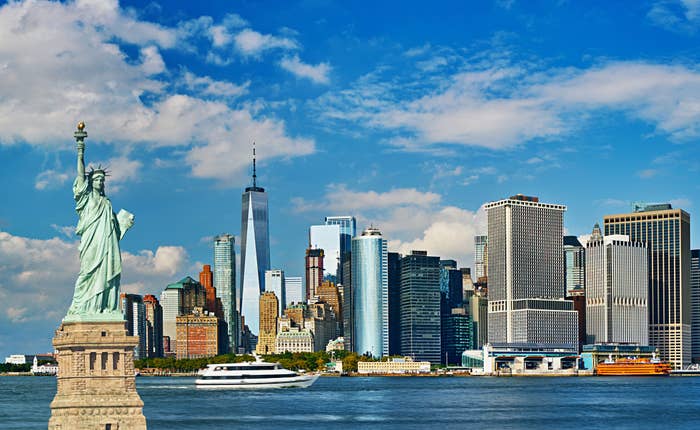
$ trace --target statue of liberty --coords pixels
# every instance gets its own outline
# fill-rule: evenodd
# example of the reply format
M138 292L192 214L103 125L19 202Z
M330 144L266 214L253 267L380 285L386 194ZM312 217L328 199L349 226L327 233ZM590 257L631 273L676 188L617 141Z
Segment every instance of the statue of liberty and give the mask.
M117 216L113 211L110 200L106 197L104 189L107 172L102 167L92 168L86 173L84 160L85 140L87 136L84 123L80 122L74 135L77 142L77 176L73 185L73 192L79 219L75 232L81 237L79 246L80 270L75 286L73 301L63 322L82 321L104 321L123 320L123 316L119 308L119 291L121 272L121 259L119 242L129 228L133 226L134 218L129 212L121 210Z

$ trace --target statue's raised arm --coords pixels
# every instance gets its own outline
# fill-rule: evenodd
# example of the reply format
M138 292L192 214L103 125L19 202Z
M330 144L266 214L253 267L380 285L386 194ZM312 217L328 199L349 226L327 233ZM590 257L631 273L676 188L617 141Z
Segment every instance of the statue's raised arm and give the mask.
M123 320L123 316L118 307L121 270L120 241L124 234L133 224L133 215L123 210L117 216L113 211L111 203L105 194L105 180L108 173L101 167L86 172L84 159L86 131L84 122L80 122L74 135L77 146L77 175L72 188L79 218L75 233L81 237L79 249L80 259L80 270L76 282L73 300L64 321L104 321Z

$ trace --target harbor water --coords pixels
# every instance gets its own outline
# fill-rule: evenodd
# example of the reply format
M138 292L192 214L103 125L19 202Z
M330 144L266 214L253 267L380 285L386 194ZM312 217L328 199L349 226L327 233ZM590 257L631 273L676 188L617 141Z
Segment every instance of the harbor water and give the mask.
M320 378L312 387L305 389L282 389L262 391L204 390L194 388L194 378L174 377L137 377L138 390L145 404L144 411L150 429L302 429L311 426L324 429L400 429L535 428L574 429L591 428L637 429L642 428L677 429L700 429L700 377L502 377L376 377ZM45 429L50 413L49 405L55 393L55 379L51 377L0 377L0 429Z

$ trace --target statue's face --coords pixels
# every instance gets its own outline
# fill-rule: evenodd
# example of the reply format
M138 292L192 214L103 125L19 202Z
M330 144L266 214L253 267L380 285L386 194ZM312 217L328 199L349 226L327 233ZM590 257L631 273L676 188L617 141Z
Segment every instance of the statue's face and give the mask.
M101 175L95 175L92 179L92 188L100 193L104 193L104 187L105 177Z

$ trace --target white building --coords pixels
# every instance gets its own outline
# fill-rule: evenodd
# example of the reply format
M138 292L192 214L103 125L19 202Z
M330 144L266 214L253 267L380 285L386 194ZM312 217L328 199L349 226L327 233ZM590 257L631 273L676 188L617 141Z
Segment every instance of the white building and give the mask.
M56 375L58 372L58 364L54 362L52 363L45 363L41 365L38 364L39 359L36 355L33 360L32 368L31 369L31 373L37 375Z
M488 284L488 339L489 343L510 344L568 345L578 347L578 314L573 308L573 302L564 300L565 293L563 237L563 214L566 209L563 205L540 203L537 197L518 195L484 205L488 215L488 264L487 268Z
M418 373L429 373L431 363L428 361L415 361L410 357L406 357L402 358L392 358L387 361L369 362L358 362L358 373L363 374L395 374Z
M648 306L648 257L646 244L642 242L632 242L627 235L610 235L603 237L594 234L587 245L586 254L586 331L588 344L611 343L635 343L641 345L649 345L648 328L649 321Z
M286 301L286 307L292 304L296 304L301 303L305 301L305 293L303 290L303 286L302 277L298 277L285 277L284 283L285 287Z
M282 316L286 307L286 295L284 271L275 269L265 271L265 291L274 293L278 299L278 317Z
M281 331L277 334L276 341L276 353L281 354L287 352L295 353L296 352L314 352L314 337L312 332L308 329L300 329L296 327L290 327L285 331Z

